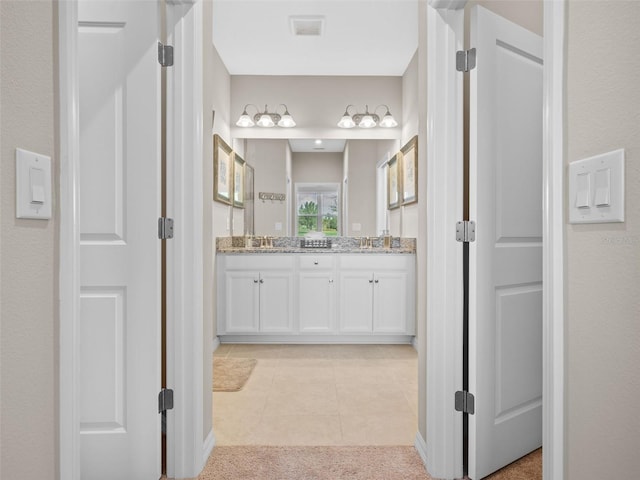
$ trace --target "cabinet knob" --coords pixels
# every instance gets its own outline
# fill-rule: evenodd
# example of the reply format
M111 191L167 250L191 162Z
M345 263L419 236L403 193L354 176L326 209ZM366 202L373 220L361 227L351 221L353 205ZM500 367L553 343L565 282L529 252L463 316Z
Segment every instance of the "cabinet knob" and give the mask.
M373 283L373 279L370 279L369 282L370 284Z
M376 278L375 283L378 284L379 282L378 278L377 280Z
M334 283L334 280L332 279L330 279L329 282L329 283L333 284L331 283Z
M257 285L258 281L257 279L252 280L255 282L253 283L256 283Z
M314 260L314 265L318 265L319 262L316 260L315 262Z
M260 279L260 283L263 284L264 282L264 280L262 279Z

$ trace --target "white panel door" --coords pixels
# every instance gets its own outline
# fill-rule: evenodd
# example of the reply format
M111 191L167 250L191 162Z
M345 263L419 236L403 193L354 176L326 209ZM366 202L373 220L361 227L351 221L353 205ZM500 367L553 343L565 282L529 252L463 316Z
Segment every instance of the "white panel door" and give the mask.
M157 237L157 222L160 210L160 69L157 59L158 4L154 1L110 2L79 0L78 48L80 151L80 242L81 286L79 338L80 348L80 382L78 391L81 475L83 480L124 478L134 480L158 479L161 471L161 429L157 406L161 369L160 342L160 242Z
M469 416L469 478L480 479L541 446L542 440L542 76L542 38L480 7L473 7L471 14L471 46L477 48L477 64L470 77L470 219L477 222L475 242L470 244L470 285L469 308L470 390L475 396L475 414Z

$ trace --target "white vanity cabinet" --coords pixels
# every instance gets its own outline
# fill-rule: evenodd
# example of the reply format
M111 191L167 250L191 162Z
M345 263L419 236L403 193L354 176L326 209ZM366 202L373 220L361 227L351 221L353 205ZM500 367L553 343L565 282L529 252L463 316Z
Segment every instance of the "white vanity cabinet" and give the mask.
M300 333L316 334L321 333L332 333L335 328L336 309L335 298L336 294L335 269L335 256L324 254L300 254L298 258L298 305L297 309Z
M415 335L415 254L403 254L365 252L351 253L327 252L282 253L269 252L218 254L217 259L217 334L225 341L320 343L344 342L349 343L406 343Z
M341 255L339 266L339 279L340 283L339 304L340 332L349 333L399 334L413 335L415 331L415 257L411 255L394 255L390 254L376 255L359 254L361 255Z
M218 276L218 324L219 334L266 333L291 333L293 328L294 272L293 258L288 255L257 255L227 255L219 257L219 272L223 274Z

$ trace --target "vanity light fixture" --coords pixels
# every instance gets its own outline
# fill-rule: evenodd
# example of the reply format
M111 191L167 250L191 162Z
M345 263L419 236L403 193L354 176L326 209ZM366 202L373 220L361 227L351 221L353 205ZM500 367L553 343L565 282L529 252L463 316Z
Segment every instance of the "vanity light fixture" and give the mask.
M266 104L263 113L254 104L246 104L242 113L236 123L237 126L242 127L252 127L255 125L266 128L274 127L276 125L280 127L287 128L295 127L296 123L290 114L286 105L281 103L278 107L284 107L284 112L282 115L275 112L268 112L268 108ZM257 113L251 117L247 112L247 107L251 107L255 108Z
M347 105L344 113L337 125L341 128L353 128L357 126L361 128L373 128L377 126L385 128L392 128L397 126L398 124L390 112L388 105L381 104L376 107L373 112L369 112L367 104L365 107L365 112L361 113L349 114L348 109L355 106L353 105ZM380 107L386 108L386 112L380 120L380 116L375 113Z

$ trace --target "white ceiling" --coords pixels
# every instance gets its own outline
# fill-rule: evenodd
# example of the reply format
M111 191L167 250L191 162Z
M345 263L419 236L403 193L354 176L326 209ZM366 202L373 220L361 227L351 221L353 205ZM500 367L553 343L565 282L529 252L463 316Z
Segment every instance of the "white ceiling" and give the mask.
M418 40L418 0L213 0L213 41L230 75L361 75L402 76L417 48ZM318 16L323 18L323 32L321 36L294 36L290 24L290 16Z
M316 139L289 139L289 142L292 152L297 153L302 152L325 153L339 153L344 151L346 143L346 139L322 139L320 144L316 143Z

